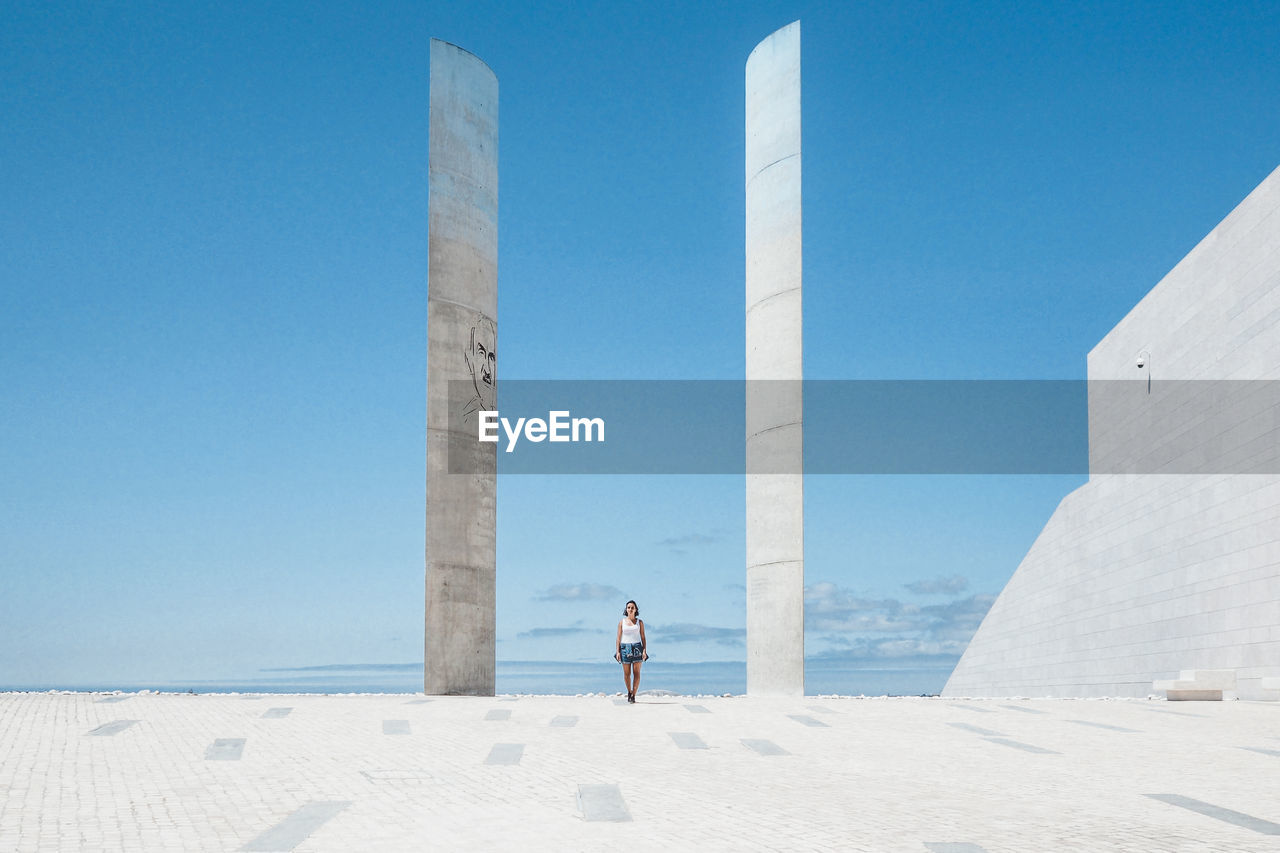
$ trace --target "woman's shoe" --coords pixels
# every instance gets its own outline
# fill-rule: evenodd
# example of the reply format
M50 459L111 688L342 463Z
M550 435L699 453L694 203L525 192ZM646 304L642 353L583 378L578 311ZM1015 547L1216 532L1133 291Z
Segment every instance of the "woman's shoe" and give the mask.
M628 702L630 703L634 703L635 701L634 693L629 691L628 696Z

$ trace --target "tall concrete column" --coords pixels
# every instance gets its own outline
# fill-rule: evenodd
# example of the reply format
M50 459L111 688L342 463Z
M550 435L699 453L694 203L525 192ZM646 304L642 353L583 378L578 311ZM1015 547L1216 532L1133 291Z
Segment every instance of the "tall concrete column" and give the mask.
M430 55L428 359L427 375L426 573L424 687L427 694L495 695L496 445L477 441L477 411L496 409L498 158L498 87L495 75L480 59L454 45L432 39Z
M746 64L746 275L746 481L747 689L749 695L804 695L803 428L801 146L800 29L798 20L772 34L755 47Z

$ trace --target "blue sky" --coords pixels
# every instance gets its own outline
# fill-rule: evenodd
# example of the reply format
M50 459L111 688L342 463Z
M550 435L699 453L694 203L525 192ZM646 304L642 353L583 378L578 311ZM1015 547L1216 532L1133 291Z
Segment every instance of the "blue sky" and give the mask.
M751 47L777 27L802 20L806 375L819 379L1083 379L1086 351L1280 161L1280 13L1273 4L785 3L730 4L290 3L7 3L0 32L0 603L0 685L246 677L264 668L422 659L428 42L443 37L483 57L500 80L500 375L502 379L737 379L743 374L743 67ZM605 660L624 599L637 598L665 660L742 660L744 555L741 477L504 476L499 483L499 659ZM1076 476L815 477L807 481L808 652L900 665L952 659Z

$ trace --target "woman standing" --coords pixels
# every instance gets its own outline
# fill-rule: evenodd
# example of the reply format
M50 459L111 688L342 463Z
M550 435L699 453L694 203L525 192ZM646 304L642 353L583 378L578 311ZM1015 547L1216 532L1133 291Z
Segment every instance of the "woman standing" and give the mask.
M639 683L642 662L648 659L643 621L639 619L638 605L633 599L626 603L623 617L618 624L615 659L622 662L628 702L634 703Z

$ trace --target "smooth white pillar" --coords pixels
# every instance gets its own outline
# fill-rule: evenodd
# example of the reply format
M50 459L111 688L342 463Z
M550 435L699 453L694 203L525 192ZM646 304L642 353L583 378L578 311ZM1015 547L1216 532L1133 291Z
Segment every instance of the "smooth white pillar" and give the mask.
M798 20L772 34L755 47L746 64L746 257L745 294L747 467L746 484L747 690L750 695L804 695L803 419L800 27Z

